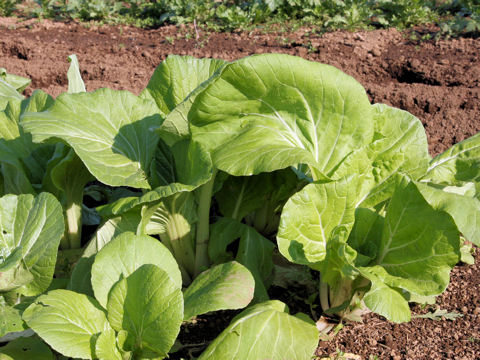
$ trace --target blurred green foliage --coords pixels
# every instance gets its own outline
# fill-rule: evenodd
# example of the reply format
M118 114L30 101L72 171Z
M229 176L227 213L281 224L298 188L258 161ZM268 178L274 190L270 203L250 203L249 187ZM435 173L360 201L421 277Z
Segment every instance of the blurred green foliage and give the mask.
M80 21L99 21L107 23L118 23L131 24L142 27L156 27L166 24L190 24L194 22L200 26L219 31L248 30L260 24L277 24L312 25L321 32L338 29L358 29L395 27L401 29L423 24L435 24L439 26L442 34L453 36L465 33L480 33L480 0L317 0L255 0L251 1L231 0L162 0L158 1L146 0L130 0L126 1L106 0L44 0L26 1L0 0L0 15L7 16L14 14L30 17L68 19L76 19Z

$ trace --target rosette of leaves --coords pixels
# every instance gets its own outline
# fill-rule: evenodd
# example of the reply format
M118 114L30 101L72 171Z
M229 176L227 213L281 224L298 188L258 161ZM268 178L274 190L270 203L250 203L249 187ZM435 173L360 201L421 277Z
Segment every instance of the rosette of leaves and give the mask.
M196 98L188 115L194 140L199 142L211 153L214 166L231 174L245 176L292 167L312 182L290 198L283 209L277 237L280 252L290 261L307 265L321 273L320 297L324 310L344 315L352 309L355 299L363 299L368 307L394 321L407 321L410 317L408 300L440 294L448 285L450 268L459 260L460 232L477 244L478 201L476 197L478 161L475 137L457 145L433 160L429 157L425 132L420 121L407 112L379 104L371 105L364 89L358 82L335 68L286 55L268 54L241 59L224 67Z

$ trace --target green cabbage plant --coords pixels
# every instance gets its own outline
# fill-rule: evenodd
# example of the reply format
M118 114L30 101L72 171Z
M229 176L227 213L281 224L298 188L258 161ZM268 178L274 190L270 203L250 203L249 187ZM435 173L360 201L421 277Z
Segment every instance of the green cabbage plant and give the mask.
M410 320L408 301L422 300L443 293L449 281L449 273L460 257L460 232L473 243L479 244L478 220L480 205L478 198L478 135L456 145L432 160L428 152L427 139L421 122L410 113L381 104L371 105L363 87L351 77L333 67L286 55L269 54L249 57L224 66L196 98L188 114L193 139L205 147L211 155L215 167L233 175L246 176L292 167L312 182L291 197L283 208L277 236L279 251L290 261L308 266L320 272L320 300L324 311L345 316L362 304L393 321L400 322Z

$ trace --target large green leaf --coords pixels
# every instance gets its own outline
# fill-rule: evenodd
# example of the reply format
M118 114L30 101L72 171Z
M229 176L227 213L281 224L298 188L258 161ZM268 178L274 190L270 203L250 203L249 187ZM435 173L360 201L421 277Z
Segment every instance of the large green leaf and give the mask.
M52 97L46 93L40 90L35 90L31 96L21 102L11 101L4 111L0 112L0 136L1 142L4 146L0 145L1 150L8 148L17 157L23 159L27 158L31 153L40 147L38 144L33 143L31 134L25 133L23 129L19 124L21 115L25 112L40 112L46 110L52 105L54 101ZM31 167L33 164L26 164Z
M480 201L476 198L450 192L441 189L422 183L417 183L416 186L426 200L433 208L447 212L452 217L460 232L470 241L480 247Z
M77 292L85 294L93 297L94 295L91 283L91 271L95 256L103 247L117 236L125 232L131 232L136 233L141 220L141 214L137 211L129 211L120 216L115 217L107 220L97 228L97 230L92 238L85 248L81 258L79 259L74 268L68 285L68 289Z
M450 185L456 185L465 182L479 181L480 177L480 134L477 134L467 139L454 145L444 152L436 157L430 162L427 174L422 178L424 180L439 184Z
M367 270L391 287L400 288L412 293L425 296L441 294L448 285L450 269L459 261L459 232L452 218L445 212L431 207L426 201L418 190L414 183L410 182L404 186L399 186L388 206L380 243L376 245L378 253Z
M8 343L7 345L0 347L0 360L33 360L31 359L40 360L56 360L52 352L49 347L36 336L30 336L32 337L20 338L16 339Z
M23 314L23 318L30 327L45 341L54 349L66 356L75 358L90 359L94 358L94 345L97 337L104 331L111 329L104 312L96 300L90 297L67 290L54 290L45 295L38 297L35 302L26 309Z
M371 281L371 287L364 296L363 301L368 308L374 312L383 316L389 320L398 323L410 321L411 317L410 309L407 301L399 291L386 285L377 277L373 268L371 269L362 269L361 274Z
M214 311L232 309L240 309L246 307L253 298L255 286L255 281L249 270L237 262L230 262L215 266L205 271L199 275L187 289L184 294L185 304L185 311L184 318L187 320L195 316Z
M189 56L182 56L170 55L157 67L148 84L141 96L153 98L160 110L167 116L159 131L160 135L168 144L172 144L178 140L190 137L189 125L187 118L187 114L193 101L198 93L204 88L199 86L211 77L225 62L224 60L208 59L199 59ZM198 86L200 88L192 94L191 94Z
M42 193L36 197L29 195L6 195L0 199L0 291L14 290L30 296L39 294L47 289L52 280L59 243L64 231L64 222L61 207L55 197L47 193Z
M220 169L234 175L249 175L283 168L300 163L308 164L320 174L328 175L350 152L371 142L373 135L373 122L369 100L362 86L352 78L331 66L307 61L297 57L278 54L268 54L248 57L226 65L196 98L188 115L194 140L202 142L212 154L214 165Z
M313 357L318 344L319 334L314 324L288 314L288 309L286 305L279 301L274 300L256 305L244 311L232 320L231 324L216 338L200 356L199 360L216 360L233 359L240 360L263 359L279 360L284 359L309 359Z
M153 158L158 140L158 136L149 128L159 126L162 120L157 113L158 109L153 102L141 99L126 91L116 91L108 89L100 89L92 93L63 94L58 97L52 107L41 113L26 112L22 117L21 123L25 130L31 133L35 142L41 142L51 138L59 138L68 143L82 160L91 173L103 183L114 186L128 186L147 189L151 187L147 180L150 164Z
M310 184L291 197L284 206L278 231L277 240L280 252L290 261L301 264L309 265L314 267L325 258L327 243L333 232L338 226L343 226L349 229L353 228L356 197L357 199L356 188L357 177L351 176L334 182Z
M179 332L183 317L183 297L180 285L174 282L167 272L152 264L145 264L136 269L132 274L116 283L109 294L107 307L108 313L108 319L113 328L118 331L124 330L128 332L126 343L133 344L134 348L130 349L137 353L139 358L141 358L142 349L147 349L156 353L159 358L164 358L174 343Z
M152 162L150 170L152 186L156 188L138 197L128 197L122 198L112 203L97 208L97 211L104 216L118 215L138 206L153 203L177 193L186 191L189 192L206 183L211 179L213 172L212 164L210 156L203 147L191 140L180 141L171 147L169 147L161 141L155 152L155 156Z
M188 95L202 83L210 78L225 62L224 60L210 59L199 59L189 56L184 56L170 55L156 68L145 90L152 96L160 110L165 114L169 114L178 105L186 99Z
M169 250L157 240L146 235L140 236L127 232L120 235L104 246L100 252L96 255L94 263L92 267L92 276L91 280L94 293L96 298L102 306L106 307L109 293L114 284L122 278L127 277L142 265L147 264L152 264L157 266L168 274L180 289L182 282L180 271L176 262Z
M228 261L234 258L234 255L227 252L227 246L239 238L238 250L235 256L235 260L246 267L252 274L255 280L255 297L256 301L263 301L269 298L267 292L267 282L272 275L273 267L272 255L274 247L273 243L261 235L251 227L241 223L237 220L226 218L222 218L211 226L211 231L208 251L210 259L215 263L220 263Z

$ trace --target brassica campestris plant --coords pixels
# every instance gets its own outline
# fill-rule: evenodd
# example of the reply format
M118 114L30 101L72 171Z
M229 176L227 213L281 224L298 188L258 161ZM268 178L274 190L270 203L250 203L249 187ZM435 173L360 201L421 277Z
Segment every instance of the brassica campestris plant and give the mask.
M360 298L368 308L394 321L408 321L410 317L408 301L441 294L448 284L450 270L459 259L459 233L478 245L478 220L480 206L477 195L479 135L456 145L433 160L429 156L425 132L420 121L407 112L379 104L371 105L362 86L352 78L335 68L290 56L271 54L246 58L225 66L196 98L188 114L193 139L203 145L211 155L215 167L230 174L246 176L285 168L306 169L305 178L311 178L313 182L290 198L283 209L277 237L280 252L292 262L307 265L321 273L320 300L324 310L345 315Z

